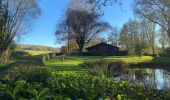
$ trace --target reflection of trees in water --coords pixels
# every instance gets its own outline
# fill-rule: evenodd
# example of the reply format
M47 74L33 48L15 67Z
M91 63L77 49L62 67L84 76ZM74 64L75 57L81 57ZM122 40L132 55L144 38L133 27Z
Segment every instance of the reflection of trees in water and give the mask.
M144 81L146 78L146 77L148 74L146 70L135 70L134 74L135 73L136 80Z
M126 79L130 82L134 82L138 84L143 84L147 86L148 85L149 85L156 88L161 89L166 89L170 88L170 74L169 72L165 70L155 69L130 69L127 76L127 74L122 75L124 79Z
M141 69L143 70L137 69L129 69L131 70L127 70L129 71L127 76L127 74L122 74L123 78L129 80L129 82L135 82L139 84L143 84L147 79L147 77L148 73L146 69Z
M157 87L157 83L156 70L154 69L150 69L150 73L149 80L148 84L149 84L154 87Z
M170 73L168 71L164 70L162 70L164 83L163 82L163 87L161 88L166 89L170 88Z

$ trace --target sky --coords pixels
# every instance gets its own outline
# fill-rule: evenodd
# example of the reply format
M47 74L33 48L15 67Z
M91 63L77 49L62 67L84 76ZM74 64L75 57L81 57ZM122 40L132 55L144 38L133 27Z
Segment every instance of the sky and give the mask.
M54 34L56 30L57 23L58 23L61 21L62 17L63 16L66 9L66 7L70 0L41 0L40 3L40 7L42 11L42 13L37 19L32 22L32 29L27 34L22 36L20 40L17 40L17 43L22 44L40 45L54 47L59 47L62 45L57 43L56 43ZM122 6L114 4L114 5L102 8L103 13L104 11L104 15L101 19L104 21L108 22L110 25L119 27L120 29L121 27L121 26L131 18L133 18L133 11L132 4L132 0L122 0L124 1L122 5Z

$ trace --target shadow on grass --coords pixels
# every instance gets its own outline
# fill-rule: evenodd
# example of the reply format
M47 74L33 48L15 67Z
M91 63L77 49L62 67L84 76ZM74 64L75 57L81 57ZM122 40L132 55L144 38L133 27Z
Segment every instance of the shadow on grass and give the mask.
M50 68L55 71L86 71L86 70L78 66L74 67L76 66L54 66Z
M170 72L170 56L167 56L163 57L154 57L152 61L153 62L157 63L156 64L156 66L155 64L156 68L158 68L166 70L169 72Z
M153 56L153 59L150 61L136 63L132 63L128 66L134 67L141 68L146 68L159 69L168 70L166 71L170 72L170 57L159 57Z
M165 57L153 57L152 62L156 62L165 63L170 63L170 55L169 57L167 56Z

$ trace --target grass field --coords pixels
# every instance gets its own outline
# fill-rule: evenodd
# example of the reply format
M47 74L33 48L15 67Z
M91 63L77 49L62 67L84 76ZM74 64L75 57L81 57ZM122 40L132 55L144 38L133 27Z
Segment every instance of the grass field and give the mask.
M50 53L49 51L41 51L29 50L25 50L25 52L27 52L33 56L38 55Z
M4 65L4 64L0 64L0 68L6 65Z
M80 67L80 63L81 64L86 61L90 61L104 59L104 60L113 61L123 61L129 63L144 62L148 62L153 60L154 58L150 56L143 56L141 60L140 57L134 57L130 56L124 57L84 57L72 56L68 56L70 57L66 57L64 61L60 57L54 58L48 61L46 61L46 66L50 69L54 71L84 71L84 69ZM166 58L160 58L163 59L168 59Z
M143 56L140 58L141 57L131 56L127 56L123 57L107 57L103 59L114 61L113 60L119 61L123 61L127 63L132 63L141 62L145 62L152 61L154 58L150 56Z
M65 59L63 62L62 58L55 58L48 61L46 61L46 66L55 71L83 71L84 69L79 66L81 64L87 59L83 57L68 57L66 58ZM89 59L94 60L94 58L88 58L89 61Z

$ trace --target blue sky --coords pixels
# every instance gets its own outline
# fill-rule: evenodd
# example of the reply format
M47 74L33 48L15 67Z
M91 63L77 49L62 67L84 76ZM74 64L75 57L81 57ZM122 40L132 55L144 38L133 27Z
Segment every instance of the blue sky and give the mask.
M21 44L26 44L41 45L55 47L59 47L62 45L57 44L56 45L54 31L55 33L57 22L58 24L60 20L64 14L65 10L67 5L70 0L60 0L60 3L59 0L41 0L40 2L40 6L42 10L42 13L40 17L33 22L32 26L32 30L22 37L20 41L17 42ZM133 18L132 1L133 0L126 0L128 1L122 0L124 1L122 7L118 6L120 5L115 5L103 8L104 14L104 15L102 18L102 20L106 21L113 26L117 26L120 27L131 18Z

